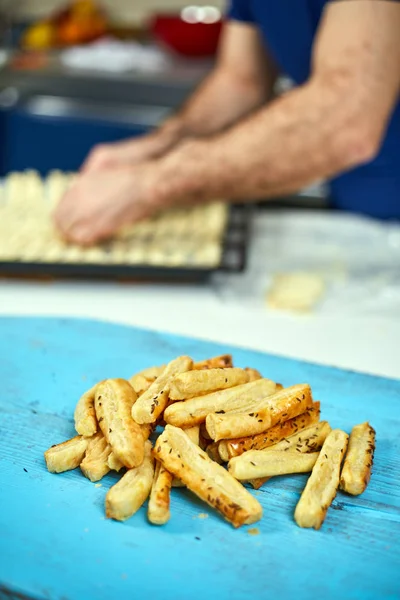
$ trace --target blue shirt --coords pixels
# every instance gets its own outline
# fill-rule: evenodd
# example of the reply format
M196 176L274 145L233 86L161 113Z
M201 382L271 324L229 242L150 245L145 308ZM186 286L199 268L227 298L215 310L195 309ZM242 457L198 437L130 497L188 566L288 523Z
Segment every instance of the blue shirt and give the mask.
M232 0L229 14L230 18L247 22L256 23L260 30L270 53L283 73L287 74L298 84L302 84L309 78L311 67L311 58L313 42L323 10L329 0ZM334 206L338 208L368 214L374 217L386 219L392 218L400 219L400 102L391 119L383 145L377 158L371 162L346 173L331 181L331 195Z

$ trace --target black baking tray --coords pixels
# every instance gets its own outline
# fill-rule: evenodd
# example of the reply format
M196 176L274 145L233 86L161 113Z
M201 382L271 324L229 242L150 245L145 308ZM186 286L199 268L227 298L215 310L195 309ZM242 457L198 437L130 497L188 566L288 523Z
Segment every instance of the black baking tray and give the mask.
M95 279L106 280L199 282L206 281L212 273L219 271L237 273L244 271L246 267L250 232L251 207L247 205L238 204L230 206L227 226L222 245L223 247L222 256L220 264L212 268L208 267L161 267L150 265L126 265L75 263L53 263L16 261L8 262L0 262L0 276L16 278Z

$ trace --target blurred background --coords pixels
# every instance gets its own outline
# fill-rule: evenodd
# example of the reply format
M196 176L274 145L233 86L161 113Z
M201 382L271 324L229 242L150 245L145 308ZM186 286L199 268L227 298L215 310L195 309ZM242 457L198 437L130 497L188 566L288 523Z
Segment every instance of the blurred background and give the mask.
M0 176L30 170L45 176L56 169L63 172L76 172L91 148L97 144L140 135L152 130L180 106L212 68L227 6L224 0L191 3L177 0L0 0ZM222 302L234 302L250 307L265 305L264 298L274 272L311 271L323 276L329 290L318 309L323 312L392 314L397 317L400 313L400 281L399 276L400 230L397 224L384 224L354 215L329 211L329 192L322 181L292 197L264 203L253 202L251 219L247 210L237 213L228 231L228 251L224 256L231 274L217 273L213 280L213 291ZM277 94L290 88L291 82L282 73L276 89ZM236 249L236 258L231 259L232 246Z
M195 7L180 0L89 0L0 0L0 96L1 144L0 174L28 168L37 170L43 175L55 168L75 172L93 144L141 134L156 126L172 111L176 109L211 68L222 25L223 1L210 5L198 3ZM36 141L41 138L41 155L36 152Z

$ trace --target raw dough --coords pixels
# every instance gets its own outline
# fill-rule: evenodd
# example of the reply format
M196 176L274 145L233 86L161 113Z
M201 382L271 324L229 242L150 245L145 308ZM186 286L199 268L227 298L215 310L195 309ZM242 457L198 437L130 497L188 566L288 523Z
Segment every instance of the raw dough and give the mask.
M325 284L323 278L317 274L304 272L299 272L295 273L280 273L275 275L267 297L267 304L269 308L304 312L311 310L322 296L325 289Z
M89 249L64 243L53 228L51 214L61 197L74 180L75 175L54 171L44 181L33 170L22 173L11 173L0 186L0 262L18 260L24 262L114 264L135 265L151 265L163 267L189 267L193 265L206 268L216 267L220 264L223 250L223 242L228 216L228 206L220 202L191 208L172 210L128 227L119 233L115 239Z

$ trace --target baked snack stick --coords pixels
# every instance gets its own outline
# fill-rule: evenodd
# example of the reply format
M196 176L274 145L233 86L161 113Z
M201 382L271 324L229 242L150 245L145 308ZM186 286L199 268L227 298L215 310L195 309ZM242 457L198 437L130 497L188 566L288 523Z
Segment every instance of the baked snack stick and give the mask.
M177 477L193 492L200 498L215 508L230 522L236 527L246 524L256 523L262 516L262 508L258 501L237 481L222 467L210 459L206 453L193 443L187 435L181 429L168 425L156 442L154 452L157 459L161 461L165 468Z
M101 431L98 431L95 435L88 439L88 443L85 456L80 464L80 467L83 473L90 481L95 482L100 480L110 471L110 467L108 464L108 459L111 452L111 448Z
M114 453L115 452L111 452L108 457L107 461L108 467L109 465L110 470L114 470L117 472L124 468L124 464L118 459Z
M189 427L200 424L205 421L206 417L211 413L221 413L233 411L240 411L240 409L258 401L276 391L276 384L272 380L266 379L265 378L228 389L215 392L187 400L183 402L176 402L171 405L165 410L164 415L165 421L170 424L179 427Z
M219 443L219 452L223 461L227 462L230 458L240 455L249 450L257 449L261 450L277 443L281 441L288 436L293 435L319 421L320 411L320 403L315 401L310 409L300 415L282 423L276 425L263 433L249 437L237 438L233 440L221 440Z
M263 378L261 374L258 370L252 368L247 367L245 370L248 374L250 383L251 381L255 381Z
M263 432L271 427L271 412L268 407L260 408L256 404L256 408L249 408L250 412L231 412L223 414L211 413L206 418L206 428L210 438L216 442L225 439L234 439L240 437L245 437L257 434Z
M226 354L228 355L223 355L204 360L204 361L195 362L193 365L193 370L198 370L218 368L226 368L233 367L232 355Z
M213 442L209 444L206 446L205 451L211 459L219 464L223 464L224 462L221 458L219 452L219 443L217 442Z
M136 399L136 394L128 381L121 379L108 379L97 386L95 398L95 408L99 425L115 456L129 469L139 466L143 462L144 452L144 438L141 427L131 418L131 409Z
M47 469L52 473L59 473L74 469L79 466L85 455L89 439L82 436L76 436L73 438L60 444L52 446L44 453Z
M156 461L156 467L148 505L148 518L151 523L158 525L165 524L170 518L170 493L172 484L173 476L160 462Z
M268 450L252 450L230 460L228 464L228 470L237 480L247 480L257 478L272 477L278 475L282 475L296 473L303 473L311 471L318 457L319 452L309 453L298 453L292 450L287 452Z
M152 455L152 446L150 441L145 442L144 458L141 465L126 472L116 485L110 488L106 496L106 514L107 518L112 518L116 520L123 521L132 516L143 504L150 494L154 476L154 459Z
M183 373L175 377L170 384L169 399L173 401L180 400L184 400L219 390L231 388L249 382L249 375L244 369L236 368L213 368L215 369L194 370Z
M82 395L77 404L74 412L75 428L78 434L89 437L97 433L98 427L95 409L95 395L97 384Z
M150 386L162 373L165 368L165 365L162 365L158 367L150 367L145 369L134 375L129 379L129 383L131 384L138 396L147 391Z
M307 482L306 486L296 507L294 517L299 527L319 529L325 518L328 509L336 495L339 484L340 472L341 465L346 451L349 436L344 432L338 429L334 429L327 437L322 448L317 461Z
M163 412L167 405L170 385L175 376L181 373L188 371L192 368L193 363L192 359L186 356L182 356L175 359L169 363L161 374L151 385L148 390L139 397L132 408L132 417L138 424L155 423Z
M340 488L344 491L352 495L358 495L364 492L370 479L375 447L375 430L370 426L368 422L354 426L351 432L347 451L340 479Z
M193 443L200 446L200 426L193 426L193 427L185 429L185 432L189 437ZM184 487L184 484L179 480L175 477L174 477L172 481L172 487Z
M266 448L264 451L275 451L277 450L286 452L293 451L305 453L315 452L321 448L327 436L331 432L331 427L327 421L322 421L310 427L305 429L294 435L290 436L275 444ZM260 489L264 483L268 481L270 477L251 478L247 482L256 490Z
M310 386L305 383L280 390L248 408L246 412L208 415L206 419L206 428L211 438L216 441L256 435L265 431L278 423L286 421L306 411L312 404L312 398Z
M328 422L326 421L321 421L307 428L287 437L275 444L266 448L265 451L273 451L277 450L284 451L295 451L305 453L315 452L321 448L326 438L332 430Z
M124 469L124 464L119 460L113 451L111 451L108 457L107 461L108 467L109 465L110 470L114 470L118 473L123 467ZM145 442L148 439L153 431L153 425L141 425L140 428Z

